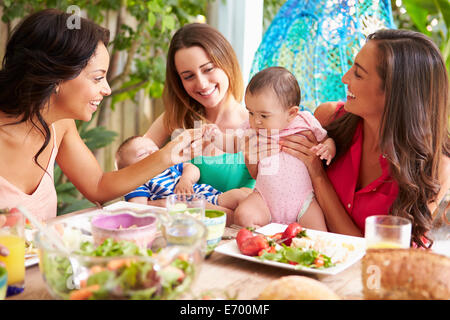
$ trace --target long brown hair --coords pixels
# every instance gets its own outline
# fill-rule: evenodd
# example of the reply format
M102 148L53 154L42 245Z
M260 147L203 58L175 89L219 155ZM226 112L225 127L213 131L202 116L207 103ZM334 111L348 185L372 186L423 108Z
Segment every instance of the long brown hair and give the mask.
M368 41L375 41L379 52L377 71L381 79L386 98L380 129L380 150L387 155L391 174L399 186L399 194L390 209L390 214L407 218L412 221L412 239L418 246L425 247L423 236L432 244L426 233L431 229L432 215L428 207L428 203L435 200L440 190L438 175L440 162L443 156L450 157L450 143L448 125L449 110L448 89L448 77L445 64L439 50L430 38L420 33L406 30L382 29L368 36ZM357 125L360 120L358 116L348 113L330 124L326 129L335 140L339 150L338 155L342 155L349 147Z
M49 143L50 135L49 127L41 114L58 85L63 82L77 77L86 66L101 40L107 47L109 40L109 31L86 19L80 17L80 24L79 28L68 29L67 22L71 15L55 9L47 9L32 14L26 18L17 26L8 42L0 73L0 110L10 117L21 117L18 122L7 124L11 125L31 120L32 125L44 135L44 142L40 149L34 157L34 162L45 171L43 167L38 164L37 159ZM39 126L35 121L39 122Z
M229 86L228 93L232 94L237 101L241 101L243 96L243 79L236 55L231 45L221 33L207 24L193 23L184 26L177 31L172 38L169 48L166 67L166 79L163 94L163 99L165 107L165 116L164 121L167 128L172 131L178 128L193 128L196 120L206 121L204 107L194 99L189 96L184 88L175 66L175 55L178 50L197 46L203 48L214 65L224 71L229 80Z

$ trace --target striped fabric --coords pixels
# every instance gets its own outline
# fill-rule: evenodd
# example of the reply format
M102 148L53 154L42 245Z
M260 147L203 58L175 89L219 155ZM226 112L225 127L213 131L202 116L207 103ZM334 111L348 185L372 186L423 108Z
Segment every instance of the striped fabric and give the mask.
M169 168L133 191L124 196L125 200L127 201L135 197L146 197L150 200L155 200L165 198L174 193L174 189L182 175L183 169L183 163L180 163ZM193 184L194 193L204 195L207 201L215 205L218 205L218 196L223 193L206 184Z

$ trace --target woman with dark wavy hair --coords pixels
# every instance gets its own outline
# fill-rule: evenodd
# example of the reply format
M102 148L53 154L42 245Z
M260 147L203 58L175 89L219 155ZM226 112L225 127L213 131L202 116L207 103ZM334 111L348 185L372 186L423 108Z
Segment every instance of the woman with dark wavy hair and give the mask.
M362 236L364 232L365 218L372 215L389 214L408 218L412 223L412 242L419 247L428 247L433 244L427 235L431 228L433 213L450 187L450 145L448 125L449 114L448 77L444 61L436 45L426 36L417 32L402 30L380 30L368 36L368 41L358 54L351 69L344 75L342 81L348 86L347 101L324 103L317 108L315 115L336 142L337 154L329 168L324 169L321 162L309 149L317 143L312 136L291 136L282 141L283 150L303 160L309 169L317 199L324 212L328 229L333 232Z
M193 132L185 133L170 143L166 147L135 164L122 170L104 173L93 155L78 134L74 119L89 121L104 97L110 95L111 91L106 79L109 62L107 47L109 39L109 31L80 16L80 27L69 28L67 23L71 15L53 9L49 9L32 14L19 24L8 42L0 75L0 208L22 205L43 220L56 216L57 199L53 178L53 169L55 160L69 179L84 196L91 201L103 203L126 194L160 172L176 163L189 160L191 152L182 153L186 147L200 153L201 143L191 146Z

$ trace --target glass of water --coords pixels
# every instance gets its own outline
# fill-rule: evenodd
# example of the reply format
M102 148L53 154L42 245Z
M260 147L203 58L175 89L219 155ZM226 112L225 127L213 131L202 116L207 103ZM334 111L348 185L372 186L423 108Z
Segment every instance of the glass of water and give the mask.
M175 216L181 214L187 214L199 220L203 220L205 216L205 209L206 199L203 195L195 194L173 194L166 198L166 206L167 210L170 215Z
M410 220L401 217L388 215L377 215L366 218L365 225L365 230L366 248L410 248L411 232L412 226Z

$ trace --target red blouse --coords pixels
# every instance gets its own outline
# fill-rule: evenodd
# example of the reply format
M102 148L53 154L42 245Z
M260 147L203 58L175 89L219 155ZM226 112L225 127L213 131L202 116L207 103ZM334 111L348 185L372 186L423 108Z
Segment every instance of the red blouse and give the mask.
M327 174L341 202L352 219L363 233L365 229L365 220L368 216L377 215L385 215L389 213L389 209L396 198L398 193L398 186L396 181L394 181L390 175L388 162L382 154L379 159L382 170L381 176L362 189L356 190L359 173L361 159L363 138L363 123L362 121L357 125L350 149L335 162L333 162L327 170ZM342 108L343 104L338 104L338 109Z

